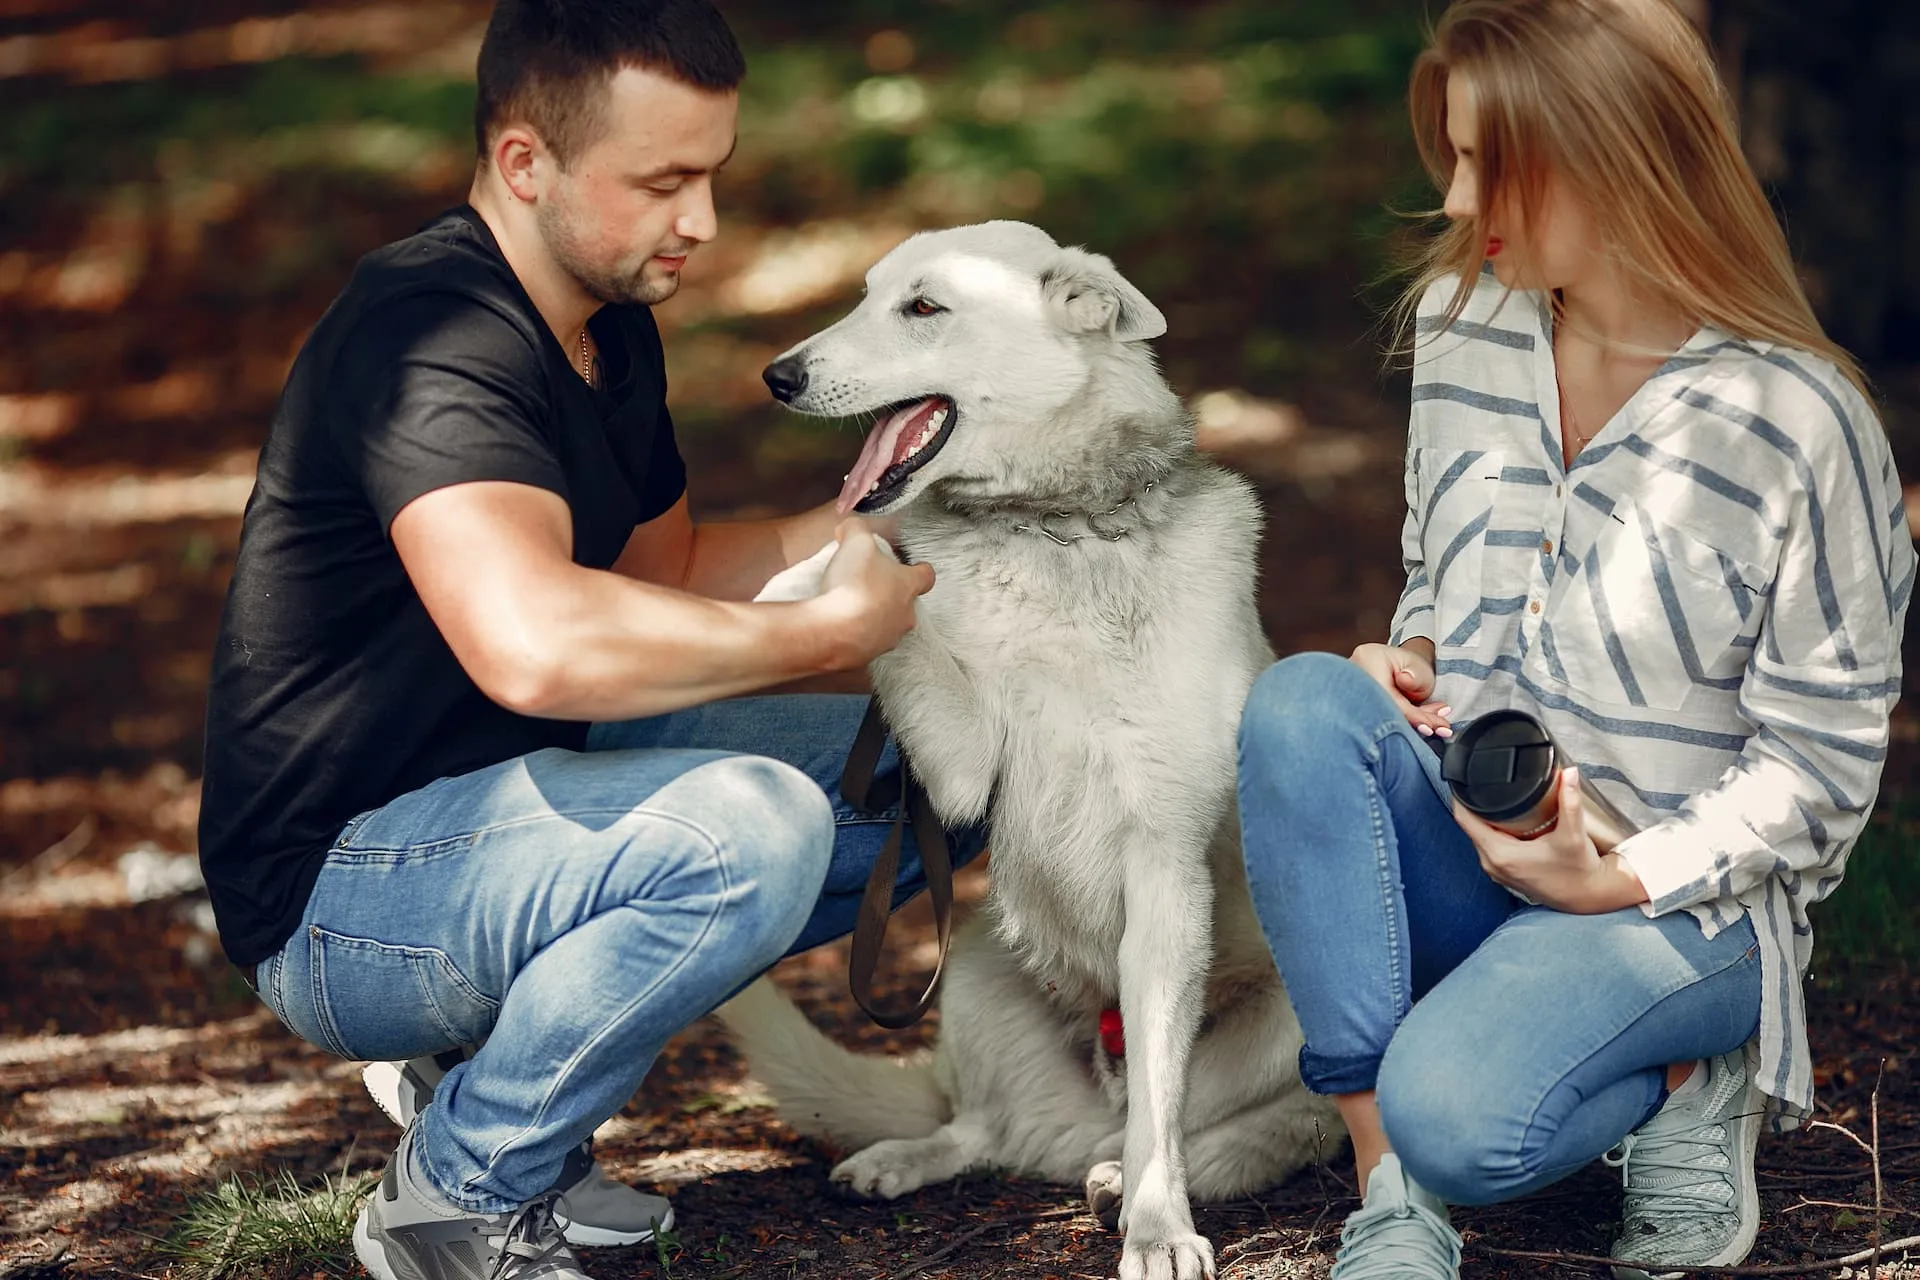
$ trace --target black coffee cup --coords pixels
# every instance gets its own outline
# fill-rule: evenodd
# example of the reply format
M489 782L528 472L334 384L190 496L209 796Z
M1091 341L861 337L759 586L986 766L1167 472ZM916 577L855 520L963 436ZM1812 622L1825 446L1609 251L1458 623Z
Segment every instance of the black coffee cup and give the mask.
M1488 712L1457 728L1441 756L1441 773L1459 804L1496 827L1522 837L1541 833L1552 827L1558 812L1560 772L1569 764L1541 721L1527 712L1511 709ZM1631 824L1596 791L1582 787L1587 831L1604 853L1632 833Z

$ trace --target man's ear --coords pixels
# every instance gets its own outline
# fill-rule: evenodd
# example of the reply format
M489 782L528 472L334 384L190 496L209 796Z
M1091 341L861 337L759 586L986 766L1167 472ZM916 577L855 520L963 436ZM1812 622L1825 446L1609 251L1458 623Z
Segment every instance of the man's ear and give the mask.
M1040 275L1042 295L1066 330L1079 333L1104 331L1120 342L1151 340L1167 332L1164 315L1103 256L1072 247L1061 249L1051 264Z
M492 139L490 154L495 167L507 189L517 200L532 202L539 193L540 183L536 168L543 151L537 135L525 126L512 125L500 130Z

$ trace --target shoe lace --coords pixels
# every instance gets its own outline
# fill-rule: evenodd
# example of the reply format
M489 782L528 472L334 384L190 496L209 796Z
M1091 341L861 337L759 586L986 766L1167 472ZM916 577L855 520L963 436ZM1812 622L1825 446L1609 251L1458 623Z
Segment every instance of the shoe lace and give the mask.
M1419 1203L1356 1210L1343 1226L1337 1260L1339 1280L1404 1280L1408 1276L1457 1277L1462 1247L1461 1238L1441 1215Z
M487 1280L513 1280L534 1275L544 1263L569 1261L572 1257L555 1216L557 1206L564 1199L558 1191L550 1191L524 1204L507 1219L502 1233L488 1239L499 1250Z
M1625 1194L1624 1215L1626 1219L1702 1212L1720 1214L1735 1211L1737 1194L1731 1157L1727 1149L1730 1137L1726 1116L1703 1120L1657 1115L1641 1129L1629 1135L1601 1158L1606 1165L1621 1169Z

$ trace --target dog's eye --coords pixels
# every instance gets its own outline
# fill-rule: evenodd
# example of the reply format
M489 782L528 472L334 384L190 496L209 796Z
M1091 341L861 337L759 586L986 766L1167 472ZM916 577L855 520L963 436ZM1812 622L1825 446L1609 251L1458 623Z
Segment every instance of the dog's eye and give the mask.
M947 309L923 297L917 297L909 302L906 309L911 314L922 317L929 317Z

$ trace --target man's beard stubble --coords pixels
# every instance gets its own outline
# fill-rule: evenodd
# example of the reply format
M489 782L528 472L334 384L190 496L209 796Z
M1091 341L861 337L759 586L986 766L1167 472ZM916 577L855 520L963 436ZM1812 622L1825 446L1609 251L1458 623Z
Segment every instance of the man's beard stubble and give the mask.
M680 287L679 272L668 273L664 278L649 280L645 273L652 254L642 261L637 271L623 272L594 264L581 251L572 227L562 208L555 204L541 204L536 211L537 226L555 262L577 281L584 291L601 303L614 305L633 304L652 306L673 296Z

